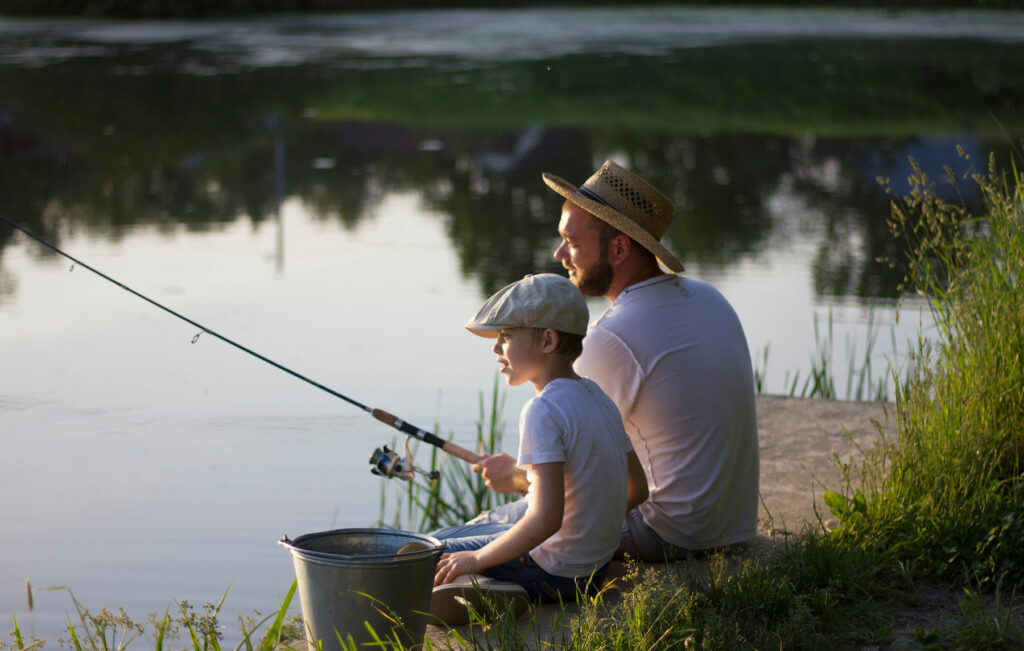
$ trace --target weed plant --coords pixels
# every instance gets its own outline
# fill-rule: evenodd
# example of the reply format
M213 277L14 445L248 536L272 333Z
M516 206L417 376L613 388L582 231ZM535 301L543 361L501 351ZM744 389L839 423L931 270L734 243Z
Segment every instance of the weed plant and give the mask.
M757 553L720 553L655 570L633 566L626 578L633 586L608 606L599 599L588 602L574 623L572 648L609 649L691 648L696 649L745 649L756 648L819 649L831 646L841 647L867 641L863 632L876 627L881 619L876 604L865 599L866 595L879 596L887 591L869 558L861 550L835 550L819 535L807 533L770 551Z
M923 342L911 359L912 371L906 384L897 385L896 415L898 439L877 447L863 464L863 493L843 498L843 524L836 537L957 585L977 586L991 591L998 584L1017 590L1024 588L1024 321L1024 186L1016 168L1008 180L990 163L987 172L947 181L955 186L964 181L974 184L985 204L981 215L974 215L964 206L939 199L934 184L915 166L912 195L894 202L891 223L893 234L912 243L906 268L907 286L927 298L937 328L931 345Z
M171 648L180 648L190 651L222 651L221 642L223 633L220 612L230 590L230 585L217 604L206 603L199 612L188 600L176 603L177 613L172 615L169 609L160 617L153 612L146 623L134 621L122 608L115 613L105 608L97 612L91 611L71 595L76 611L76 620L68 616L67 638L58 640L59 645L77 651L124 651L133 643L138 645L140 638L147 640L152 651L164 651ZM239 617L239 627L243 636L232 651L272 651L293 645L304 639L304 629L299 615L288 616L288 611L297 588L297 581L293 581L277 611L263 617ZM14 651L27 651L42 648L47 641L43 639L24 640L15 615L11 635ZM187 646L179 647L174 644L187 633ZM0 649L5 649L6 643L0 639Z

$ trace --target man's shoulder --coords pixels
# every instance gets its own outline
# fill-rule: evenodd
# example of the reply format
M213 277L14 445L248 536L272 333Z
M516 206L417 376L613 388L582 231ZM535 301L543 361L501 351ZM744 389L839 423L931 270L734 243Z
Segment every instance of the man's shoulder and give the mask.
M680 276L670 277L667 282L646 285L638 291L611 305L595 322L584 341L584 356L621 359L628 358L645 368L669 351L685 348L694 344L718 339L726 333L734 333L739 322L735 311L721 292L708 282Z
M709 309L713 310L718 306L732 308L722 293L709 282L689 277L669 275L628 288L623 294L602 313L596 324L612 331L620 328L649 322L651 314L659 312L665 313Z
M554 380L546 386L544 391L533 399L538 405L543 404L543 409L551 409L561 412L570 417L569 411L575 412L581 410L585 413L593 413L592 408L595 404L608 402L614 407L607 395L596 382L586 376L576 379L562 379Z

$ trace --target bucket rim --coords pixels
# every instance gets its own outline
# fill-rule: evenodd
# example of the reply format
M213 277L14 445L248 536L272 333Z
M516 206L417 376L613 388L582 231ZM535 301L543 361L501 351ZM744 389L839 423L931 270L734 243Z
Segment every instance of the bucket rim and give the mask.
M341 561L355 561L396 560L396 554L392 552L381 554L363 554L355 555L306 549L300 546L302 543L320 538L345 534L410 538L428 544L428 548L402 554L400 560L409 560L425 558L443 553L446 546L442 541L426 534L394 529L366 528L344 528L326 531L307 533L290 540L287 534L277 543L290 550L293 555L322 562Z

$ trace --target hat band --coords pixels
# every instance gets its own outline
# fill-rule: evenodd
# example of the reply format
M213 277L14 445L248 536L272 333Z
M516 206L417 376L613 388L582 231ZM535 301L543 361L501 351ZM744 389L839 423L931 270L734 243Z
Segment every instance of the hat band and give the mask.
M579 188L578 189L578 193L591 200L596 201L609 208L618 212L620 211L599 195L584 186Z

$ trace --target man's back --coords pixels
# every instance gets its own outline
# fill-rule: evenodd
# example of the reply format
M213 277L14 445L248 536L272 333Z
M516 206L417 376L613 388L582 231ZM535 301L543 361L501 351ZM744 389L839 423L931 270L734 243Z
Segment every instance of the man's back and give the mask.
M745 336L734 310L717 290L703 281L668 275L635 284L621 293L591 329L576 367L581 374L594 379L618 406L627 432L646 473L651 496L640 508L646 521L665 541L692 550L726 545L751 538L756 532L758 473L758 446L751 363Z

